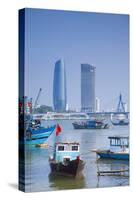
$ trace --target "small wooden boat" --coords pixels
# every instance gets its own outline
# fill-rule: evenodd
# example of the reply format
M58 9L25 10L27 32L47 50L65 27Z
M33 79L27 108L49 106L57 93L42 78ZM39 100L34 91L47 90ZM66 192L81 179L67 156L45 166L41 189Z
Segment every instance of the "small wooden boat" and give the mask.
M19 144L32 145L34 145L43 144L49 137L54 131L56 127L56 125L51 126L47 127L43 127L40 122L37 122L37 123L32 120L31 119L29 124L29 120L25 122L24 122L19 125Z
M105 149L101 150L97 150L95 151L100 158L114 159L125 160L129 160L129 137L125 136L111 136L113 137L109 137L110 141L110 149L104 150Z
M91 120L92 119L88 120L84 122L85 121L77 122L73 122L72 124L75 130L76 129L105 129L109 128L109 125L108 124L103 122L102 120L97 120L95 119Z
M79 144L80 143L72 143L58 142L60 143L56 143L55 146L54 153L52 159L50 156L49 161L49 162L51 170L51 173L57 175L67 176L78 177L78 178L83 177L82 171L84 167L85 163L84 161L80 159Z
M48 139L50 135L54 132L56 125L54 125L49 127L45 127L39 126L41 127L35 128L30 127L26 130L25 143L26 144L31 145L35 145L42 144Z

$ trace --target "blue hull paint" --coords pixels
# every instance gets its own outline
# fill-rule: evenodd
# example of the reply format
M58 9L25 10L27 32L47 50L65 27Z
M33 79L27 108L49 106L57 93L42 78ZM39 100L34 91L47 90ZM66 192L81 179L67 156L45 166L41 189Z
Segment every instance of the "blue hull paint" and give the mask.
M42 137L40 138L45 137L49 137L49 135L51 135L51 134L54 130L55 128L55 124L54 126L46 128L42 127L41 127L38 129L30 129L32 128L28 129L28 132L31 132L32 138L32 139L36 139Z
M110 154L112 153L107 154L109 153L99 153L97 152L98 155L102 158L112 159L125 160L129 160L129 154L128 153L126 154L122 154L118 153L120 154L114 153Z
M55 125L47 128L43 127L40 127L37 129L30 128L26 131L31 131L32 135L37 134L45 133L46 132L51 132L54 128L55 130Z
M46 138L34 140L25 140L25 145L33 145L42 144L46 141L48 137Z
M109 128L109 125L108 124L101 121L93 120L89 120L85 122L73 122L72 124L75 130L76 129L105 129Z
M56 125L54 125L54 126L46 128L42 127L39 128L35 130L34 128L34 130L31 128L30 128L26 131L29 132L31 134L29 139L27 138L24 139L24 142L21 142L20 140L20 144L31 145L43 144L45 141L46 143L46 141L53 132L54 132Z
M32 139L36 139L44 137L49 137L49 135L50 135L52 130L44 133L40 133L32 135Z

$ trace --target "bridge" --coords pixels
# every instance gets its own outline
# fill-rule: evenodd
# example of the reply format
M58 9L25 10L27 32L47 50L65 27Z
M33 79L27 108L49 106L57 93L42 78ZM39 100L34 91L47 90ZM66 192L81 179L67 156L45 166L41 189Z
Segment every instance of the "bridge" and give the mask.
M95 113L97 112L85 113L75 112L67 113L63 112L65 113L61 113L49 112L50 113L38 114L34 114L33 117L35 119L51 120L63 119L66 120L64 119L71 120L76 120L81 119L79 120L85 119L89 119L89 117L107 117L107 118L109 117L110 118L112 114L114 114L125 115L128 119L129 112L99 112Z
M98 113L95 112L91 113L93 112L88 113L90 112L86 113L89 115L105 115L103 116L109 115L113 115L111 114L119 115L117 114L122 115L123 114L127 116L129 115L129 112L126 112L125 109L124 104L125 104L122 100L122 95L120 92L118 104L116 110L116 111L102 112L96 112Z
M110 111L106 112L87 112L88 115L95 115L93 114L100 115L105 115L118 114L123 114L128 115L130 113L128 112L121 112L113 111Z
M128 119L129 113L130 112L126 112L125 109L124 104L122 100L122 96L120 92L119 99L119 100L116 111L112 111L104 112L105 111L99 112L64 112L60 113L54 112L50 112L39 114L34 114L34 118L39 119L49 120L60 119L88 119L90 117L111 117L111 115L125 115Z

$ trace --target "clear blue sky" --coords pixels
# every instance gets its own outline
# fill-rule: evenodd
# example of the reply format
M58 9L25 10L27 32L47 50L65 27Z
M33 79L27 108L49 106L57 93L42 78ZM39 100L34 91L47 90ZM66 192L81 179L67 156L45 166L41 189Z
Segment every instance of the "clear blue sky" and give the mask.
M53 106L53 80L54 66L56 61L61 58L64 58L67 78L67 101L70 108L80 108L81 104L80 73L80 67L81 63L86 63L94 65L96 68L96 97L99 97L101 101L101 109L110 109L117 106L118 96L121 90L123 97L123 101L128 102L129 84L129 15L81 12L61 11L37 9L26 9L26 61L25 59L26 67L26 95L33 98L34 101L41 86L42 92L40 97L39 104L43 104Z

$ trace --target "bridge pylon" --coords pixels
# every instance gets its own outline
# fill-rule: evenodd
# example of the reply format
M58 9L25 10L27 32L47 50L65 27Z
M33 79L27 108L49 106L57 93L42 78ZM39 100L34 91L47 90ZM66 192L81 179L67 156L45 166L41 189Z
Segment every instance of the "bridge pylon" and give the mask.
M117 106L117 110L115 111L120 112L125 112L124 102L122 100L122 94L120 93L119 97L119 101Z

